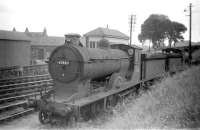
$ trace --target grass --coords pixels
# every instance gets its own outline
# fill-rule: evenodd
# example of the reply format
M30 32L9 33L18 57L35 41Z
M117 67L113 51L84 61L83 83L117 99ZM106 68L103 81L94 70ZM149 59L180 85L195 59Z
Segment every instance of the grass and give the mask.
M157 129L164 128L195 128L200 127L200 67L193 67L181 73L177 74L172 77L168 77L164 79L159 83L156 84L151 87L151 90L144 93L138 98L127 104L115 109L115 114L110 118L108 122L103 125L102 128L132 129L135 128L159 128Z

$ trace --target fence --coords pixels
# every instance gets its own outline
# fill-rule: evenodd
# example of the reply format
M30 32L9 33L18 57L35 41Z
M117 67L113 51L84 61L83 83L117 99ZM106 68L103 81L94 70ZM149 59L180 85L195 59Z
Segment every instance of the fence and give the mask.
M0 68L0 79L6 78L10 78L22 76L32 76L37 75L48 74L48 64L42 64L40 65L36 65L26 66L20 67L20 66L4 67Z

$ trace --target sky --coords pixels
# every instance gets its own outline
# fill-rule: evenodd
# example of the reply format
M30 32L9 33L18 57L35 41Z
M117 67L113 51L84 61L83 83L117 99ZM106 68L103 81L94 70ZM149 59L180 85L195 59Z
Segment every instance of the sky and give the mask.
M44 26L47 30L48 35L53 36L63 36L68 33L78 33L82 35L98 27L107 27L111 29L115 29L129 35L129 30L130 14L136 15L136 24L134 24L133 38L133 42L137 44L140 42L137 39L138 34L140 33L141 25L151 14L160 14L167 15L172 21L176 21L182 23L189 29L189 19L188 15L189 3L192 3L192 41L200 41L200 0L0 0L0 30L12 30L14 26L17 31L21 31L24 32L26 27L28 27L29 31L38 32L43 31ZM185 39L188 40L188 30L184 35ZM187 11L183 12L185 8Z

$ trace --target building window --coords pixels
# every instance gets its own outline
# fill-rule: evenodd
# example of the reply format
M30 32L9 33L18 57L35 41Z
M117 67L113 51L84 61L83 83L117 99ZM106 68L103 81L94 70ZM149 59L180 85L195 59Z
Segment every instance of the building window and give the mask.
M95 48L95 42L93 42L93 48Z
M90 41L90 47L91 49L93 44L92 43L94 42Z
M97 46L95 41L90 41L90 48L96 48L96 46Z
M99 42L97 40L96 44L96 48L99 48Z

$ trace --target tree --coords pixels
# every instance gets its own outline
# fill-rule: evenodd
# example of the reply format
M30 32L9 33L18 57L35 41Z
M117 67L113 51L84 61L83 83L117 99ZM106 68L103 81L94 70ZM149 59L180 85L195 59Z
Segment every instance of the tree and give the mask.
M163 15L151 14L144 22L141 27L141 32L138 36L139 41L143 43L147 40L150 40L153 44L153 48L157 48L161 46L160 45L162 42L163 44L166 39L169 40L170 46L172 42L176 42L181 39L183 39L182 33L186 31L187 30L185 26L184 25L177 22L171 22L169 18L167 16Z
M150 40L153 44L153 48L155 48L159 47L161 42L164 41L165 37L165 31L170 21L168 17L164 15L157 15L153 14L151 15L150 15L148 19L145 20L141 27L141 34L138 35L138 39L143 43L147 40Z
M175 43L179 41L184 39L185 38L181 35L188 29L182 24L177 22L172 21L174 22L171 22L171 25L169 29L168 30L167 36L169 44L169 46L170 48L173 42L175 46Z

